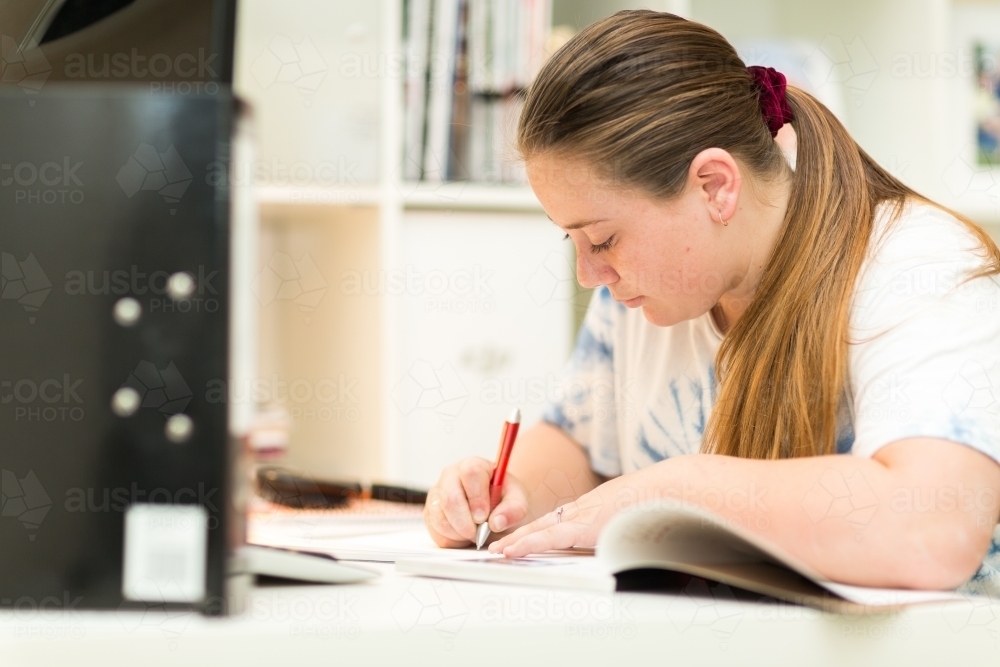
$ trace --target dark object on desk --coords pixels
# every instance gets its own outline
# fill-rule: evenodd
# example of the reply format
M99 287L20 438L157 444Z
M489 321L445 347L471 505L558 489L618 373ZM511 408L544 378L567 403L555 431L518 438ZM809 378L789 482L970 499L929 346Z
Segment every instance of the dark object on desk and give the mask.
M0 0L5 66L0 95L0 243L3 283L0 293L0 454L3 500L0 516L0 606L68 604L75 608L144 609L156 604L223 614L228 610L226 572L229 551L238 537L241 513L233 511L231 477L236 453L229 435L227 402L209 398L205 388L228 377L230 210L230 179L210 176L228 171L235 104L230 92L234 0L142 0L36 47L62 1ZM161 79L148 74L149 66L186 62L200 50L213 64L167 91L177 72ZM145 68L132 70L127 80L113 77L101 65L109 55L149 58ZM74 78L72 65L82 60L95 66Z
M317 480L279 468L267 467L258 470L256 478L258 494L268 501L285 506L300 509L321 509L345 506L350 498L361 498L362 486L358 483L345 483Z
M403 503L408 504L425 505L427 497L427 491L392 485L372 483L370 491L370 497L374 499Z
M374 483L368 488L357 482L350 482L323 480L282 468L271 466L266 466L258 469L256 477L257 493L263 498L274 503L299 509L327 509L345 506L350 499L374 499L400 503L424 505L428 492L400 486Z

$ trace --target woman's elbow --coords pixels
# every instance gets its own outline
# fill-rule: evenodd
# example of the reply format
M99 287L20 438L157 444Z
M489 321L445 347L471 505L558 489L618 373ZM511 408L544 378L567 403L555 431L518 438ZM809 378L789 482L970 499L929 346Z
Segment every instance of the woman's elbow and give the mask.
M921 527L915 528L906 550L910 553L903 559L911 565L900 569L901 580L900 585L907 588L931 590L953 590L965 583L979 570L991 544L995 522L989 526L977 526L971 521L954 521L953 516L951 521L934 521Z

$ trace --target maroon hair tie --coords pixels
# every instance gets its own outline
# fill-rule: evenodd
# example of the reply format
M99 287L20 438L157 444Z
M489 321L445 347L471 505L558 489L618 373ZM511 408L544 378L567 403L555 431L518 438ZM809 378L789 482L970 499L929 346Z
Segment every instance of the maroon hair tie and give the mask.
M786 97L786 77L781 73L770 67L756 66L749 66L748 70L755 86L759 92L759 104L762 115L773 137L775 137L780 129L784 124L792 121L794 117Z

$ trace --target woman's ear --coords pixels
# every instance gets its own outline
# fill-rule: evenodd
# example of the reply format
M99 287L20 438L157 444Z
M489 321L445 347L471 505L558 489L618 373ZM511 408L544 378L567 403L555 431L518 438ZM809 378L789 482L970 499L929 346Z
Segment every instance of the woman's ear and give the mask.
M710 148L702 151L695 156L690 165L688 175L688 187L697 193L704 203L712 220L717 221L727 221L734 216L741 187L741 175L739 166L731 154L721 148Z

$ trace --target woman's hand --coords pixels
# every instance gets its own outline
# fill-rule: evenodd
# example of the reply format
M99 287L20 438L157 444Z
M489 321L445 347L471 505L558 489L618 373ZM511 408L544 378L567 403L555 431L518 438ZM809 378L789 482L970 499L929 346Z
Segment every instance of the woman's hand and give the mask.
M528 512L527 493L519 480L508 471L506 475L501 499L498 505L490 513L489 485L494 463L481 457L470 457L444 469L437 483L429 491L424 511L424 521L432 538L438 546L449 548L465 547L474 542L476 526L489 518L490 532L499 533L523 520Z
M500 553L509 558L517 558L554 549L567 549L573 547L594 547L601 529L617 512L631 505L635 494L634 484L641 483L642 470L607 481L574 501L565 504L560 518L557 509L526 525L490 545L489 552Z

